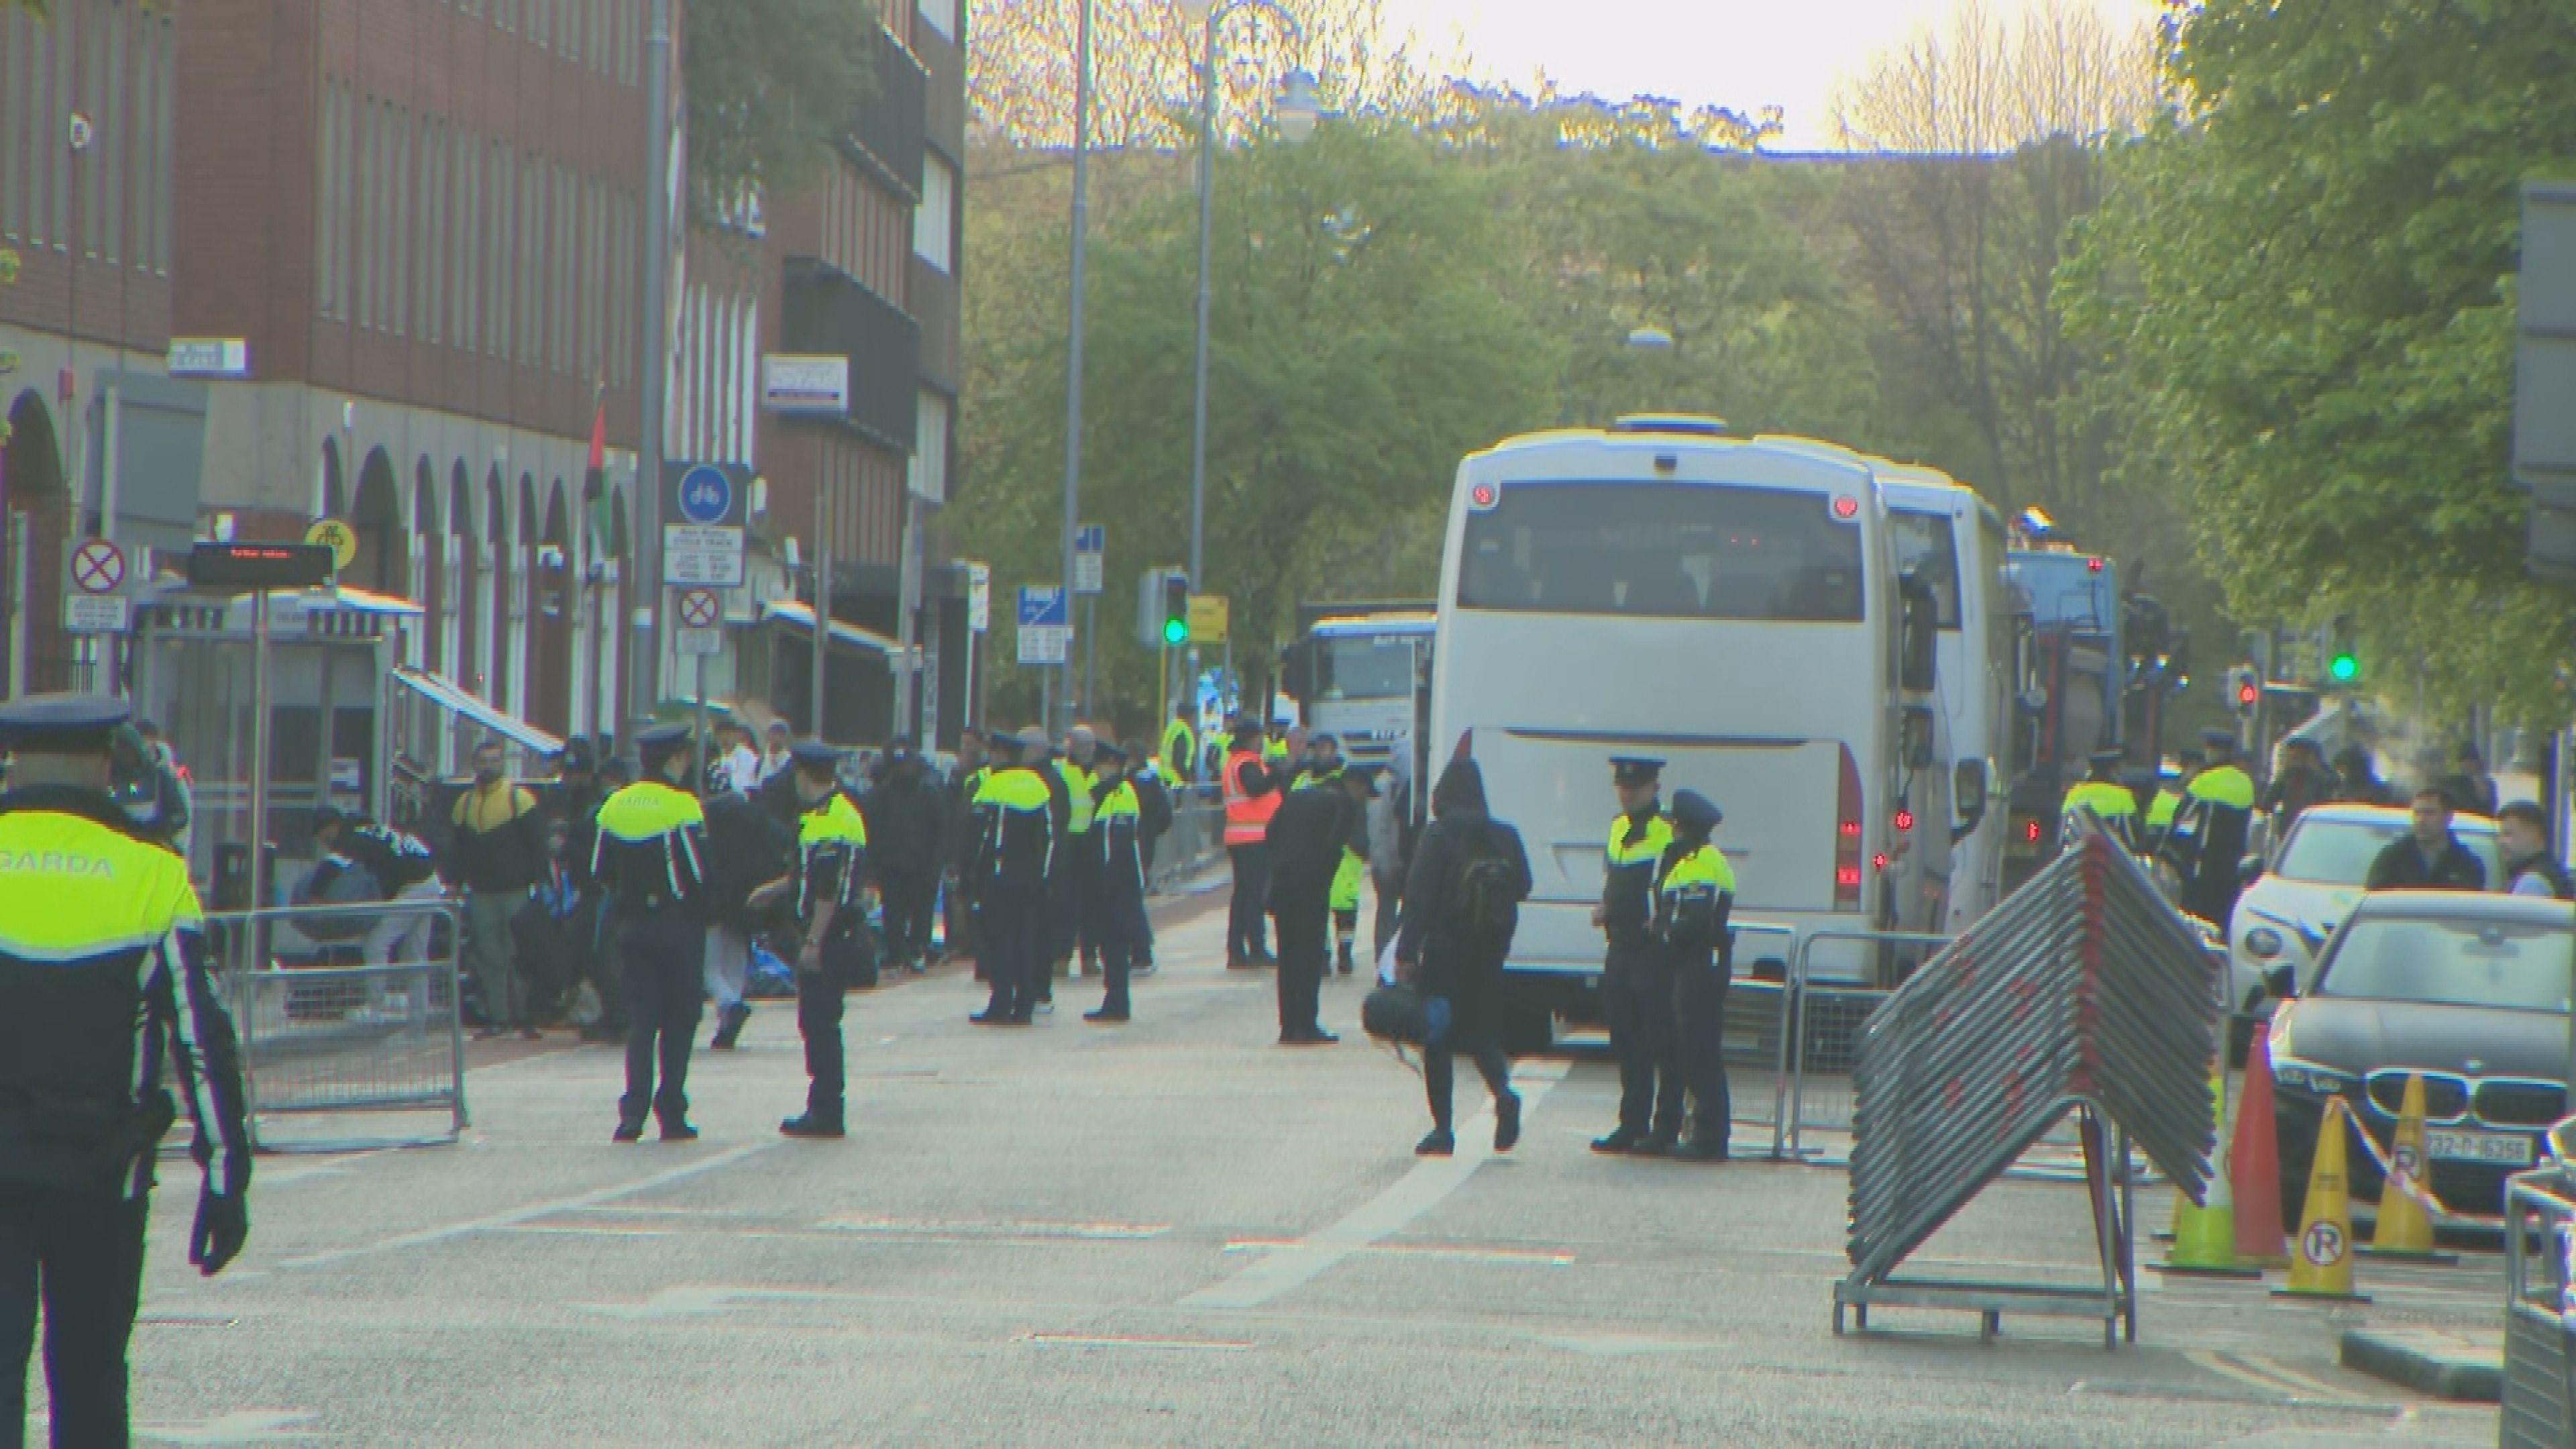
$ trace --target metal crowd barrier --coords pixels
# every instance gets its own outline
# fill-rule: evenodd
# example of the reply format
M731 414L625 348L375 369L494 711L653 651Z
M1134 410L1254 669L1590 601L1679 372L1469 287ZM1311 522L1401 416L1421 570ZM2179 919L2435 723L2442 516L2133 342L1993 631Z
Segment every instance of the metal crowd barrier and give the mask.
M2506 1449L2554 1449L2576 1441L2576 1183L2562 1163L2513 1176L2507 1189L2507 1302L2498 1444Z
M1893 988L1838 981L1819 982L1811 976L1814 949L1820 941L1882 947L1922 947L1926 959L1951 939L1943 934L1889 930L1814 931L1799 942L1790 964L1799 1029L1790 1035L1786 1075L1791 1084L1790 1100L1781 1118L1786 1139L1780 1155L1801 1159L1812 1151L1803 1142L1803 1130L1851 1131L1854 1099L1851 1075L1859 1062L1861 1035L1874 1011L1893 993Z
M1737 973L1727 989L1722 1030L1723 1054L1728 1075L1732 1123L1772 1129L1771 1157L1780 1156L1780 1114L1790 1092L1788 1034L1790 994L1786 982L1743 976L1745 963L1757 957L1748 947L1748 939L1775 939L1794 949L1795 929L1784 924L1740 919L1730 921Z
M1212 801L1184 801L1177 806L1172 826L1158 841L1150 888L1165 892L1178 888L1224 857L1222 804Z
M208 933L238 1035L253 1145L264 1151L333 1151L452 1142L468 1124L459 958L463 936L462 901L453 897L350 904L282 907L209 914ZM447 1118L445 1130L367 1138L303 1136L284 1129L286 1120L376 1113L439 1113ZM370 960L391 945L407 959Z

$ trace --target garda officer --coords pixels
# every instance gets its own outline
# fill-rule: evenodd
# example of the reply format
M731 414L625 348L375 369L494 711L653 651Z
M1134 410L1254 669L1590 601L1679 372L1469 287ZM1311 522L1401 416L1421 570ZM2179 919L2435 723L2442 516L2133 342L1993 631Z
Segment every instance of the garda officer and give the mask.
M1090 840L1099 857L1092 871L1094 931L1105 979L1105 993L1101 1008L1085 1014L1085 1020L1098 1024L1124 1023L1131 1018L1130 980L1144 943L1144 873L1140 837L1143 807L1135 785L1124 776L1125 752L1105 743L1098 747L1099 772L1096 779L1094 822Z
M662 1141L686 1141L699 1135L687 1121L685 1087L694 1031L701 1013L706 842L701 802L681 787L690 771L690 731L677 724L653 727L635 736L644 777L612 794L600 807L592 872L611 892L629 1019L624 1093L613 1141L637 1142L648 1109L658 1119Z
M2123 750L2111 749L2096 752L2089 757L2090 777L2066 793L2060 833L2060 847L2072 845L2078 838L2088 816L2133 854L2140 848L2136 797L2128 787L2117 780L2118 771L2126 756Z
M1088 905L1098 853L1089 838L1095 811L1093 768L1099 747L1093 730L1077 725L1068 731L1063 753L1052 762L1052 771L1061 785L1064 810L1059 822L1063 829L1065 849L1059 851L1053 864L1053 964L1057 973L1071 974L1078 950L1086 958L1096 954L1096 943L1090 938ZM1042 982L1041 1002L1051 1002L1052 973Z
M123 1445L128 1441L127 1350L140 1290L157 1145L176 1117L170 1086L186 1104L203 1182L191 1237L190 1262L211 1277L237 1257L249 1235L246 1196L252 1170L234 1028L210 973L199 904L181 858L140 838L111 795L112 733L131 713L121 699L40 694L0 707L0 745L15 752L8 793L0 798L0 1436L16 1445L26 1422L26 1371L42 1299L54 1445Z
M1159 757L1173 784L1186 784L1194 779L1198 752L1197 735L1191 721L1196 707L1185 701L1175 704L1172 718L1162 736Z
M2208 766L2189 780L2162 853L2183 876L2182 909L2225 929L2241 886L2239 871L2257 795L2251 778L2234 761L2235 736L2222 728L2202 732Z
M1346 977L1355 973L1355 943L1361 893L1369 873L1368 809L1377 795L1375 765L1349 765L1340 769L1340 783L1353 800L1348 833L1332 882L1329 902L1337 944L1337 971Z
M790 1137L839 1138L845 1134L843 1013L846 979L844 960L854 952L854 935L865 924L860 895L869 842L863 816L838 786L840 752L817 740L796 744L791 753L797 793L805 809L799 820L797 869L794 876L795 914L802 933L795 961L799 1026L810 1083L805 1114L782 1122L779 1130Z
M1723 1046L1724 1005L1731 974L1732 933L1728 927L1736 881L1730 865L1710 837L1723 816L1717 806L1696 792L1684 790L1674 796L1671 814L1673 838L1663 854L1656 883L1652 936L1671 974L1680 1077L1687 1085L1695 1107L1689 1141L1676 1147L1662 1133L1662 1124L1672 1119L1659 1112L1659 1134L1636 1150L1651 1153L1662 1149L1691 1160L1721 1162L1727 1159L1731 1109Z
M1056 838L1049 782L1040 771L1051 747L1043 730L1032 726L1019 737L1015 759L1001 758L1012 746L1000 734L992 737L997 759L974 802L974 849L966 878L977 905L979 933L991 960L986 968L991 990L986 1010L969 1018L980 1026L1030 1026L1042 976L1049 968L1047 953L1049 922L1048 874Z
M2205 765L2205 758L2200 750L2186 748L2177 753L2179 771L2175 776L2163 780L2144 817L2141 847L2151 853L2160 854L2172 828L2190 781Z
M1592 917L1606 938L1604 994L1613 1050L1618 1060L1621 1086L1617 1126L1591 1145L1596 1152L1624 1154L1651 1140L1667 1143L1679 1140L1683 1085L1673 1062L1674 1040L1670 980L1650 935L1655 913L1656 874L1672 838L1671 822L1662 811L1659 795L1660 760L1640 758L1612 759L1613 783L1621 810L1609 827L1602 898ZM1664 1096L1658 1096L1658 1072L1663 1073Z

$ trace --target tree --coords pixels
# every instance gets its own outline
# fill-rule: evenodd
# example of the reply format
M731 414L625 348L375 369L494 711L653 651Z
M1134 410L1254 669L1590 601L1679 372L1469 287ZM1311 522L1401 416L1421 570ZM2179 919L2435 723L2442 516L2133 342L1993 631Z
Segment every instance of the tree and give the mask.
M2382 657L2410 659L2436 702L2500 701L2527 718L2566 718L2570 594L2520 578L2524 502L2508 485L2519 182L2576 157L2576 94L2560 82L2576 59L2576 12L2555 0L2392 0L2356 7L2330 0L2213 0L2168 22L2168 71L2180 97L2176 113L2118 156L2113 193L2063 280L2071 315L2110 355L2156 449L2189 479L2201 552L2242 617L2292 622L2351 611Z
M689 167L694 204L703 214L729 210L754 186L783 193L805 180L834 144L849 134L854 106L870 92L879 47L888 44L874 5L852 0L722 0L686 5L683 49Z

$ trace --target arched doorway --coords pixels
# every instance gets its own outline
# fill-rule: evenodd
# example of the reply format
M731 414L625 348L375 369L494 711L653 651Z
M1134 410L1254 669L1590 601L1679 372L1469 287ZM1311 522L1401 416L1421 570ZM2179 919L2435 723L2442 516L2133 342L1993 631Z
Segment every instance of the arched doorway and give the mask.
M514 577L515 606L511 621L513 658L519 662L513 673L512 710L524 719L530 715L533 695L531 676L537 620L534 581L534 556L539 536L539 521L533 476L524 472L519 480L513 526L510 566Z
M486 604L487 662L488 675L483 688L483 699L496 706L507 709L512 651L510 594L512 573L505 484L496 464L487 475L483 543L483 557L490 587L480 598Z
M30 389L17 397L8 411L9 440L0 454L0 495L5 495L6 529L0 536L0 568L6 568L6 593L0 599L7 611L8 627L0 633L0 648L6 655L5 683L12 694L70 688L73 669L72 641L60 628L62 558L70 526L70 504L54 420L41 395Z
M358 538L358 550L350 567L342 572L343 581L381 594L404 595L408 587L407 549L394 469L386 452L379 447L369 452L361 469L350 523Z
M432 464L424 455L416 463L413 496L410 569L411 595L423 608L417 656L430 671L439 672L444 664L444 612L448 595L444 581L445 534L439 523L440 487Z
M481 691L477 624L480 613L477 591L480 577L477 561L474 492L466 464L460 459L454 465L449 485L446 590L452 605L449 613L444 671L448 677L477 692Z
M540 548L532 579L533 644L532 721L559 735L569 731L573 680L571 643L576 602L573 552L564 484L557 478L550 490Z

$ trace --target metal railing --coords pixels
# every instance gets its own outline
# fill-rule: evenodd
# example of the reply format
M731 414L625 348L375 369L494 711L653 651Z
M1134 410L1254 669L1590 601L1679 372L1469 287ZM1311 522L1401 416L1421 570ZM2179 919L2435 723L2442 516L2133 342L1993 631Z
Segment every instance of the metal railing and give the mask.
M1919 947L1925 959L1951 940L1947 935L1893 930L1830 930L1810 932L1797 944L1790 971L1798 1030L1789 1035L1786 1075L1791 1085L1788 1109L1781 1115L1787 1138L1781 1156L1804 1157L1809 1153L1802 1136L1807 1128L1848 1132L1854 1103L1852 1074L1859 1060L1861 1035L1874 1011L1893 993L1893 988L1838 981L1819 982L1811 976L1815 946L1826 941L1881 949Z
M1224 858L1224 817L1221 803L1182 800L1178 805L1171 828L1158 841L1150 888L1160 891L1174 890Z
M2508 1183L2506 1206L2507 1300L2498 1444L2506 1449L2546 1446L2551 1449L2576 1441L2576 1340L2576 1183L2562 1163L2515 1175Z
M252 1142L263 1151L338 1151L369 1147L453 1142L468 1124L459 957L464 936L460 899L422 898L352 904L279 907L209 914L206 925L239 1040ZM447 1117L446 1130L364 1138L304 1136L283 1130L283 1119L376 1113L435 1113Z

